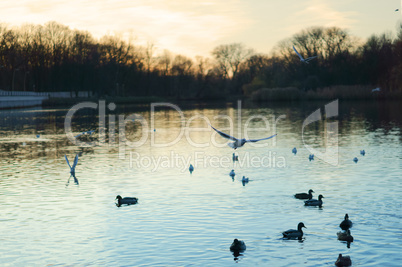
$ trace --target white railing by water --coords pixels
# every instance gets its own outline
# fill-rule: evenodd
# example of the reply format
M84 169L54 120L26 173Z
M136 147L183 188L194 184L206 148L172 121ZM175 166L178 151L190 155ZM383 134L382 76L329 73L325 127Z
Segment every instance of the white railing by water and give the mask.
M51 98L72 98L76 97L76 92L42 92L22 91L8 91L0 90L0 96L37 96ZM90 97L93 95L92 92L84 91L79 91L78 93L78 97Z
M0 96L49 96L49 94L45 92L38 92L20 91L6 91L0 90Z

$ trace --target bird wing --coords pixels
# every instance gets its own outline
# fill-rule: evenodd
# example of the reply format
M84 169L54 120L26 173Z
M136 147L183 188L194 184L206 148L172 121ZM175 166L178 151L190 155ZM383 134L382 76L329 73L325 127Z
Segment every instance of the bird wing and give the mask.
M304 59L299 53L293 45L293 48L294 50L301 60L305 60Z
M75 136L74 137L74 138L78 138L80 136L84 134L85 133L81 133Z
M317 58L317 56L313 56L311 57L306 58L308 59L304 59L307 61L309 61L315 58Z
M220 131L216 129L211 125L210 125L213 129L223 137L230 140L237 141L238 141L238 139L227 134Z
M65 154L65 158L67 163L71 170L71 166L68 159L66 155Z
M75 168L78 162L78 156L79 158L78 154L77 154L74 160L74 162L72 168L73 170Z
M246 142L257 142L262 140L266 140L274 137L278 134L275 134L271 136L266 138L258 139L254 139L246 140Z

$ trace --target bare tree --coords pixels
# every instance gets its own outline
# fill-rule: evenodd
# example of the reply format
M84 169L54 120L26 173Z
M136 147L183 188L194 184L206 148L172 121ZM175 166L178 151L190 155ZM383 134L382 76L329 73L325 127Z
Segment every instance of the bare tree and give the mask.
M253 50L245 48L243 44L237 43L231 43L233 44L222 45L218 46L213 49L212 54L215 58L223 77L228 78L234 79L238 73L240 64L248 57L253 54Z

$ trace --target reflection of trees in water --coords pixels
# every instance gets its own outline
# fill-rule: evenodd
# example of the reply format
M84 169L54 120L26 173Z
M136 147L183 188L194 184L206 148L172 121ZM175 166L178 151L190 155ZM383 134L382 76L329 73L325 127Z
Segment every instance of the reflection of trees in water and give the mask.
M37 111L0 111L0 157L13 159L46 157L59 158L70 152L73 147L74 153L93 153L93 148L80 148L67 139L64 130L64 121L67 110ZM402 106L399 101L389 101L385 102L377 101L339 101L339 116L328 119L328 122L338 121L338 125L340 142L344 145L361 142L360 137L380 131L381 135L398 136L396 140L402 141L400 130L402 126ZM251 116L257 115L267 117L272 130L273 113L277 119L280 115L287 115L278 121L277 133L289 132L295 138L300 138L303 121L314 111L321 107L321 115L324 115L324 107L328 102L265 103L243 102L241 111L242 121L242 127ZM178 104L187 120L195 115L203 115L214 121L215 115L227 115L237 123L237 104L217 102L209 104L185 102ZM72 123L72 132L77 133L95 129L94 135L82 135L77 139L83 142L97 142L99 138L98 122L99 123L98 111L93 109L84 109L78 111L74 116ZM170 137L178 135L181 125L181 117L177 111L167 108L158 108L154 115L157 141L164 137L168 131ZM115 144L118 148L119 138L118 115L122 114L126 117L131 114L140 114L147 122L151 128L150 105L141 106L130 105L128 106L119 106L112 114L116 119L116 125L114 133ZM322 120L306 126L303 138L307 143L319 146L324 144L326 121ZM151 134L151 129L144 129L139 122L127 122L125 129L125 135L128 141L134 142L139 140L143 134ZM110 114L106 114L105 145L109 145L111 138L108 118ZM194 119L189 127L204 127L206 122L202 119ZM249 127L264 127L262 120L251 120ZM201 136L208 133L196 132L192 136ZM223 120L216 121L227 127L227 122ZM35 137L39 132L40 138Z

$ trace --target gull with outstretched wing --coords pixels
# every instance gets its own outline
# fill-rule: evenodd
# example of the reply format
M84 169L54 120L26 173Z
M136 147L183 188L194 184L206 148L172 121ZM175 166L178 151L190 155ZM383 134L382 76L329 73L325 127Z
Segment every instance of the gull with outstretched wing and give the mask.
M74 182L77 184L79 184L78 180L75 175L75 167L77 166L78 162L78 156L79 158L78 153L75 158L72 167L70 164L68 159L66 155L65 156L66 161L68 165L70 168L70 176L67 182L67 186L68 185L71 177L75 178L74 179Z
M299 53L293 45L293 48L296 53L300 59L300 61L305 63L308 64L309 62L310 61L315 58L317 58L317 56L307 57L309 58L304 59Z
M256 142L269 139L274 137L278 134L275 134L269 137L260 139L250 139L248 140L244 138L240 139L238 139L220 131L215 128L211 125L210 125L218 134L227 139L234 141L233 143L228 143L228 146L233 147L231 148L236 149L243 146L246 142Z

